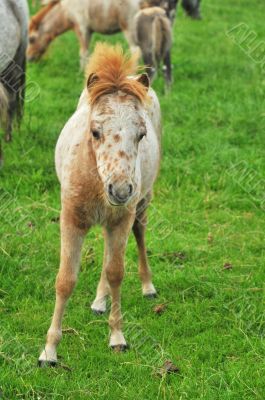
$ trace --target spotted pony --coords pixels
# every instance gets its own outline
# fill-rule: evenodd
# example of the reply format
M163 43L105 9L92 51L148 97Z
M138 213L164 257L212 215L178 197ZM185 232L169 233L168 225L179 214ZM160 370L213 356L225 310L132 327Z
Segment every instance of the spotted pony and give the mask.
M61 187L61 260L56 282L56 302L52 323L48 331L46 345L39 359L39 365L49 364L55 365L57 361L57 346L62 336L62 319L66 304L74 288L78 274L82 244L86 234L93 225L100 224L103 228L105 243L103 267L95 299L91 307L96 314L106 312L106 299L110 295L112 301L109 322L111 332L109 345L115 349L122 350L126 348L127 344L122 331L122 318L120 302L120 289L124 274L124 259L126 246L129 235L132 229L137 242L139 257L139 273L142 284L143 296L156 296L156 291L151 279L151 273L148 263L145 244L146 210L151 199L153 185L158 173L160 161L160 108L156 94L149 86L149 80L146 74L137 75L137 57L124 54L121 46L110 46L98 43L88 65L87 74L87 85L82 94L76 111L66 124L61 133L56 148L56 168Z

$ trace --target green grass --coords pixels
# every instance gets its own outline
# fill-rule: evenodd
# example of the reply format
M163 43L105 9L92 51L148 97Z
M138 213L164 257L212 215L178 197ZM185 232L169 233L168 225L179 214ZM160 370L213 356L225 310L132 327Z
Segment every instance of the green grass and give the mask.
M13 144L5 146L5 166L0 172L1 187L0 298L1 325L0 338L0 387L4 399L111 399L220 400L264 399L265 383L264 249L264 181L265 77L260 65L254 63L224 32L240 22L244 22L259 35L257 41L265 40L264 5L260 0L211 1L203 0L202 5L203 20L198 22L187 19L180 10L174 29L173 63L174 67L174 84L170 94L164 94L162 77L153 84L160 98L163 117L163 157L160 176L155 186L155 196L149 212L148 250L155 283L159 291L159 298L149 302L142 298L137 273L137 257L133 237L128 244L126 274L122 290L125 334L132 350L124 354L113 354L108 348L107 316L95 317L90 310L101 268L103 245L99 228L93 229L88 235L84 248L79 282L68 306L63 327L76 329L76 334L65 334L59 348L62 364L70 368L36 369L37 358L43 346L54 305L54 282L59 260L59 227L56 221L60 207L60 191L54 169L54 148L61 129L75 108L84 80L79 71L78 48L74 33L66 34L55 41L41 63L28 66L28 79L40 85L40 96L26 105L25 116L20 132L15 131ZM170 358L180 369L180 373L159 378L154 371ZM153 312L153 305L167 302L166 312L159 316ZM124 41L122 35L103 38L109 42ZM223 269L224 263L232 263L232 269ZM95 35L93 45L103 37Z

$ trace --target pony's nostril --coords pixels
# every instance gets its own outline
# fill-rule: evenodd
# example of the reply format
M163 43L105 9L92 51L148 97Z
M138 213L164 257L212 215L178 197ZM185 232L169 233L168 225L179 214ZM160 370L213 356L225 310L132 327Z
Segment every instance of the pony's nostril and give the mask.
M133 189L133 185L131 184L129 184L129 188L128 189L129 195L132 195Z
M113 195L113 185L111 184L109 184L108 189L109 194L112 195Z

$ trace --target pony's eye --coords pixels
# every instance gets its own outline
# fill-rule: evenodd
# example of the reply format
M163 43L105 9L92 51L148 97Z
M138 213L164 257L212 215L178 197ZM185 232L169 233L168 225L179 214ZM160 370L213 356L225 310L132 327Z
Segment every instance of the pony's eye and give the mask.
M31 36L33 37L29 37L29 42L30 44L34 44L35 42L35 37Z
M93 135L94 139L99 140L100 138L100 132L97 130L92 130L92 137Z

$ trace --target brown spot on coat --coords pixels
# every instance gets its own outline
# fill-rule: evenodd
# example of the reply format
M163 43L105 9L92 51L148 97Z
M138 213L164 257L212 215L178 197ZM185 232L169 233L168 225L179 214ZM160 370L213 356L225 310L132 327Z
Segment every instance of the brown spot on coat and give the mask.
M119 134L115 134L113 137L115 142L117 143L120 142L121 138Z
M127 154L127 152L126 154L123 150L119 150L118 154L120 158L126 158L128 161L129 158Z

